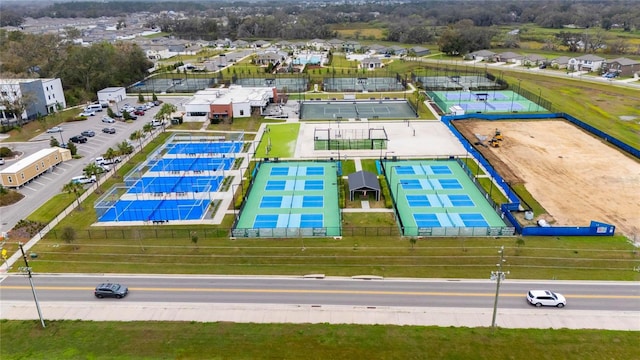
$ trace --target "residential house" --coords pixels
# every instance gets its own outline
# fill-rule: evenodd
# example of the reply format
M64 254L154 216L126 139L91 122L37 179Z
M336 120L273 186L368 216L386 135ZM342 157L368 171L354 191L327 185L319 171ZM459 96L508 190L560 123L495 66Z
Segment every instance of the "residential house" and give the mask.
M488 50L479 50L474 52L467 54L466 58L473 60L482 61L491 61L493 60L496 53Z
M522 60L522 64L526 66L537 66L542 64L546 62L547 59L544 56L536 54L529 54L524 56Z
M242 48L247 48L249 47L249 43L247 41L241 40L237 40L231 43L231 45L232 47L237 49Z
M317 38L309 41L306 45L311 48L319 51L323 50L327 50L330 46L328 42L322 39L317 39Z
M250 47L255 48L262 48L267 47L271 44L269 42L262 40L258 40L251 43Z
M566 56L561 56L556 58L555 58L550 61L551 67L557 69L566 69L568 66L570 58Z
M335 49L339 50L343 49L343 47L344 41L339 39L332 39L327 41L328 48L325 50Z
M415 46L410 48L409 47L409 52L411 52L416 55L415 56L419 57L431 54L430 49L419 46Z
M634 74L640 73L640 62L638 61L622 57L615 59L611 60L607 60L603 63L602 68L603 72L608 72L612 73L614 72L618 74L618 76L634 76Z
M391 55L402 56L406 55L407 51L407 49L403 47L396 45L392 45L394 46L390 46L387 51L387 54Z
M581 71L596 72L600 70L605 59L596 55L591 54L587 54L582 56L574 58L570 58L568 64L568 69L575 71Z
M362 49L362 45L358 42L354 41L346 41L342 44L342 48L344 52L357 52L361 50Z
M494 55L494 60L497 62L501 62L509 64L522 65L523 65L523 62L524 56L513 52L503 52L505 53L501 53Z

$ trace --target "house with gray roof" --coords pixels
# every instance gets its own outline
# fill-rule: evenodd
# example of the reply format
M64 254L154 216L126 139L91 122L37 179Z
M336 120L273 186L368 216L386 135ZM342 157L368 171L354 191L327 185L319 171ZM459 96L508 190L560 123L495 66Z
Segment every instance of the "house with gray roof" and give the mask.
M524 56L523 55L512 52L505 52L494 55L494 60L497 62L502 62L510 64L522 65L523 63Z
M430 49L419 46L416 46L409 48L409 51L414 53L416 57L417 56L419 57L423 56L428 55L431 53Z
M570 58L568 65L568 69L576 71L583 71L596 72L600 71L605 59L596 55L592 54L587 54L582 56L574 58Z
M538 54L528 54L523 57L522 61L523 65L528 66L536 66L546 62L547 59L543 56Z
M466 58L473 60L484 61L492 61L496 53L488 50L477 50L479 51L472 52L468 54L467 54Z
M550 61L551 67L557 69L566 69L568 66L570 58L566 56L561 56L556 58L555 58Z
M618 76L634 76L634 74L640 73L640 62L638 61L622 57L611 60L607 60L603 63L602 68L603 72L617 73Z

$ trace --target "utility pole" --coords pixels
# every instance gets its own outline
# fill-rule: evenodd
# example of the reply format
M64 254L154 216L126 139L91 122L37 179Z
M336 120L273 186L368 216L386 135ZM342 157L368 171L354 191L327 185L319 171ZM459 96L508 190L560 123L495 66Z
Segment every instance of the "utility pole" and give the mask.
M31 268L28 263L28 260L23 248L23 244L19 242L19 246L26 266L24 267L20 267L19 270L28 272L28 277L33 295L37 310L41 323L42 327L46 329L46 326L42 314L34 286L32 278L32 273Z
M500 255L500 259L498 264L496 264L498 268L497 271L492 271L490 278L492 280L496 280L496 290L493 309L492 324L492 328L495 329L496 325L497 308L498 304L499 293L501 281L505 279L505 275L509 274L509 272L504 272L502 267L504 262L507 262L504 258L504 246L501 246L498 252Z

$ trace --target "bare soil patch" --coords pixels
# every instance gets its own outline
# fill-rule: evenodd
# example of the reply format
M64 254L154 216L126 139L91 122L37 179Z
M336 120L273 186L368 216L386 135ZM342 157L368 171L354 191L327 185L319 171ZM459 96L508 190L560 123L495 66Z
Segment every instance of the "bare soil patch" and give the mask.
M617 232L629 237L640 236L640 162L607 143L563 120L533 121L503 121L497 122L477 120L456 121L456 126L471 143L477 142L475 133L491 137L498 126L504 137L499 148L475 146L507 181L513 183L523 183L532 196L546 209L555 225L574 226L586 226L592 220L615 224Z

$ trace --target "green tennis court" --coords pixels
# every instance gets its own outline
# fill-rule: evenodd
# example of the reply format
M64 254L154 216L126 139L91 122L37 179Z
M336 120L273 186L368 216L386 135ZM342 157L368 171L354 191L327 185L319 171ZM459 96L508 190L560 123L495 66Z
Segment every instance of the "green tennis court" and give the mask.
M416 118L417 114L411 105L405 100L378 100L374 101L370 100L361 101L349 100L334 100L332 101L306 101L301 104L300 115L300 120L333 120L338 121L342 120L346 121L350 118L357 119L365 118L370 119L411 119Z
M336 162L262 162L259 167L251 188L233 231L234 237L288 237L337 236L341 235L341 226L340 211L338 205L337 166Z
M456 161L426 160L389 162L385 163L387 177L400 219L401 226L405 236L462 234L475 236L492 234L491 229L506 227L505 223L486 200L461 167Z
M548 110L535 102L533 102L515 92L507 90L498 91L496 90L477 90L469 91L460 90L456 91L426 91L427 95L438 105L442 111L446 113L453 106L459 106L467 113L494 113L517 112L524 112L528 113L537 112L548 112Z

